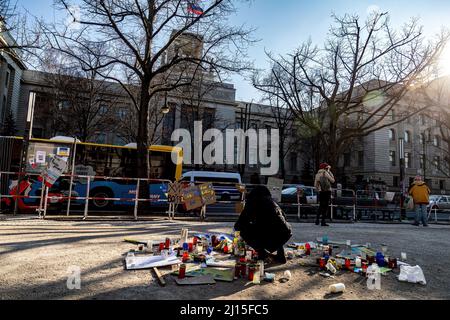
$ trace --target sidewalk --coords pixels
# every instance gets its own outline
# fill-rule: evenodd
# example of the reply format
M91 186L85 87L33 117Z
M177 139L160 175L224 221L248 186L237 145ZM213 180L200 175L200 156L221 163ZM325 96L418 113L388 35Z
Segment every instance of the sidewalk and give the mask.
M414 227L408 224L387 225L383 224L336 224L328 228L321 228L311 224L293 224L294 234L292 242L310 241L327 234L329 239L363 244L370 242L374 246L383 243L388 244L388 250L398 257L402 251L408 253L408 263L422 266L428 285L424 286L399 282L392 273L382 279L382 291L367 291L365 279L355 274L346 273L334 279L324 278L317 274L317 268L306 268L293 261L275 270L278 275L289 269L292 274L292 280L286 283L265 284L258 286L248 285L243 281L224 283L203 287L178 287L171 276L166 276L168 286L161 289L149 270L139 271L124 271L122 255L135 246L123 242L124 238L143 240L161 240L167 237L178 237L182 228L187 228L192 232L231 232L233 224L224 222L143 221L139 222L105 221L70 222L29 219L9 219L0 221L0 256L2 263L0 270L0 299L174 299L178 300L227 299L247 300L256 299L396 299L450 299L450 271L446 264L450 259L450 226ZM72 266L80 266L82 271L82 290L69 291L66 286L67 269ZM348 290L341 296L331 297L326 294L329 284L344 282Z

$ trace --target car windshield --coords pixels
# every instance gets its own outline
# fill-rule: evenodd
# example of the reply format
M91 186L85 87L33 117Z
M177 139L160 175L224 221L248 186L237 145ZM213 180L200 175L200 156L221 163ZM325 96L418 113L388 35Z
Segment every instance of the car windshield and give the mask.
M286 189L282 191L282 194L285 195L291 195L297 193L297 188L295 188L291 187L291 188Z

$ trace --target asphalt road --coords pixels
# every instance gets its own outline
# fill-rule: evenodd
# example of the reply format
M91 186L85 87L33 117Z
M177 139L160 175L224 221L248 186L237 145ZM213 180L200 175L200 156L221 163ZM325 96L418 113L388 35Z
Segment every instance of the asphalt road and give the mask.
M450 269L448 265L450 258L450 225L433 225L429 228L414 227L409 224L332 224L330 228L321 228L309 223L293 223L293 242L312 241L326 234L332 242L351 240L353 244L371 243L373 247L379 249L381 244L386 244L390 255L399 257L401 252L407 253L407 263L422 266L427 282L426 286L400 282L396 278L397 270L382 279L382 291L369 291L362 276L347 272L337 275L335 279L322 278L315 267L303 267L298 260L292 260L286 265L272 270L279 277L288 269L292 274L292 280L286 283L277 282L273 284L251 285L242 280L198 288L177 286L167 270L162 270L169 285L162 289L148 270L138 271L126 271L123 267L123 255L135 246L122 242L124 238L156 241L170 237L178 237L182 228L187 228L192 232L212 232L216 233L231 232L234 222L227 222L169 221L163 219L152 221L135 222L87 221L58 221L30 219L26 217L13 218L0 215L0 256L2 263L0 270L0 299L153 299L197 300L214 299L250 300L255 299L290 299L294 300L311 299L361 299L365 300L388 299L450 299ZM80 266L82 274L82 290L67 290L68 267ZM344 295L332 296L327 294L328 285L342 281L348 287Z

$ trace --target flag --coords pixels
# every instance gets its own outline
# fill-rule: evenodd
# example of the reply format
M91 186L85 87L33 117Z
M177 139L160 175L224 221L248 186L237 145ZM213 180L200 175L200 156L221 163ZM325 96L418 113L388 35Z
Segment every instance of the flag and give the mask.
M204 12L202 8L196 4L194 3L190 3L188 6L188 12L193 13L198 15L202 15Z

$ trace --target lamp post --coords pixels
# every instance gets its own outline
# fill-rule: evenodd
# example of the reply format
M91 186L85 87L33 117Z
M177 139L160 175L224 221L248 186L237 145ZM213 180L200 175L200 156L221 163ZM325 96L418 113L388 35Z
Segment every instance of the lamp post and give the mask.
M400 217L400 221L405 218L406 218L406 210L404 206L405 198L405 190L406 192L405 183L405 159L404 144L404 140L403 138L399 138L399 148L400 168L400 183L401 191L400 204L401 210Z

